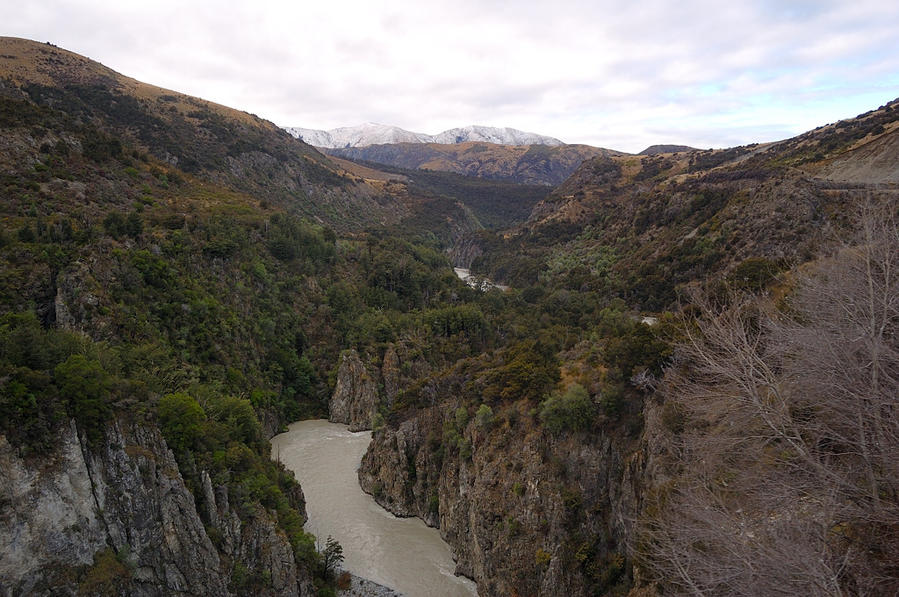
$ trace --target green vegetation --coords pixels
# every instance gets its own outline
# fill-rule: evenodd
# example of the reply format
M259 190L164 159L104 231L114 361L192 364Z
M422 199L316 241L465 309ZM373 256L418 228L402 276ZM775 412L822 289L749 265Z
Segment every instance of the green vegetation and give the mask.
M541 403L539 414L540 419L544 426L550 433L557 434L564 430L583 431L590 427L594 413L594 407L586 388L574 382L564 393L554 393Z
M202 471L228 490L231 507L245 520L267 511L287 535L297 559L319 575L321 590L328 569L298 515L292 477L269 459L266 437L290 420L323 414L334 382L334 367L342 350L353 347L375 368L389 345L400 355L400 394L392 407L373 414L374 427L388 426L418 406L433 404L431 385L451 378L461 403L454 406L443 432L434 434L440 457L471 465L476 456L474 435L487 436L518 416L509 415L510 405L525 400L535 412L531 420L557 435L582 428L578 422L557 428L554 418L571 416L546 406L547 397L559 394L560 354L588 338L605 354L632 361L614 378L580 382L620 387L617 417L630 417L641 394L626 382L633 369L664 359L663 351L634 355L658 339L632 320L624 307L581 285L552 289L553 277L589 262L592 274L607 276L618 255L612 248L597 260L585 253L572 264L560 254L550 277L507 293L473 291L455 277L437 239L423 238L414 221L405 238L375 230L341 239L330 228L190 175L217 166L216 156L196 154L197 163L180 170L139 152L111 132L81 124L65 112L20 101L2 104L9 119L43 129L36 167L24 165L1 174L9 199L2 207L0 314L0 426L22 455L41 455L53 450L56 431L72 418L91 443L103 442L106 423L119 416L155 422L173 451L188 489L200 500ZM425 173L435 192L466 194L481 217L516 218L490 199L439 174ZM230 587L244 593L267 587L266 573L233 563ZM478 182L490 197L513 197L518 187ZM96 104L73 102L87 114L120 109L101 96ZM425 207L442 218L455 200L437 197ZM429 513L439 513L436 490L428 500ZM120 578L106 558L102 576ZM14 132L24 138L34 131L15 125ZM512 535L523 533L519 521L509 523ZM54 94L64 108L73 97ZM137 117L124 105L120 118Z
M78 586L78 595L115 595L120 593L126 586L132 575L132 571L122 556L109 547L98 552L94 556L94 562L85 572Z
M321 550L322 560L322 567L327 575L333 576L339 568L344 559L342 546L334 539L328 535L325 545Z

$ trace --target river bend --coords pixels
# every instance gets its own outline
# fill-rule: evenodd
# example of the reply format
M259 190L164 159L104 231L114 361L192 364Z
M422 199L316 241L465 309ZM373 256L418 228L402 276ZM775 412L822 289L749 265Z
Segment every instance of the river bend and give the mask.
M304 528L316 536L321 544L330 535L342 544L345 558L343 567L353 573L394 589L409 597L471 597L477 594L474 582L453 575L455 567L449 546L441 539L437 530L428 527L418 518L398 518L382 508L359 487L357 471L371 438L371 432L349 433L347 426L322 420L309 420L290 424L288 432L272 437L272 456L294 472L304 491L309 520Z

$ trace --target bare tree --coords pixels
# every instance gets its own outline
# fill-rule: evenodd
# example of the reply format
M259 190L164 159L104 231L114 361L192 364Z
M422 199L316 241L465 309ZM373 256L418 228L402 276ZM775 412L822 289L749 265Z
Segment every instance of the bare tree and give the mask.
M701 316L678 351L674 366L668 371L660 392L688 421L676 444L680 470L672 483L659 488L643 522L644 533L638 551L650 571L671 589L693 595L870 595L899 594L899 234L893 206L868 204L860 215L860 236L853 245L842 247L797 281L796 290L779 309L771 301L747 296L720 309L700 299Z

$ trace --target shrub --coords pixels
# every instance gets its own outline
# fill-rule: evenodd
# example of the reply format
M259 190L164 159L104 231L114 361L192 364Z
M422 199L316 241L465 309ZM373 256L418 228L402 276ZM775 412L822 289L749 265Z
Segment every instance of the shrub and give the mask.
M161 429L168 444L176 453L182 453L189 449L194 448L203 431L203 423L206 417L202 408L194 398L187 394L180 392L166 395L159 402L157 409Z
M342 591L349 590L351 586L352 576L350 573L345 571L338 576L336 583L337 589Z
M233 397L224 397L219 399L210 406L210 413L217 422L224 424L226 434L228 439L251 444L257 441L261 435L261 427L251 404L249 400Z
M770 284L775 278L780 269L777 263L767 259L758 257L746 259L737 266L728 278L736 289L757 292L762 290Z
M465 428L469 420L468 412L466 408L461 406L456 409L455 414L455 421L456 427L460 432Z
M539 413L539 417L545 428L552 434L558 434L565 430L580 431L587 429L591 424L594 413L594 406L586 389L579 384L573 383L564 394L554 392L551 396L542 402Z
M77 353L55 367L54 374L55 381L62 397L68 400L70 413L85 430L91 441L99 440L103 424L111 414L112 380L96 359L89 359Z
M93 565L87 571L79 586L79 594L117 595L121 593L131 577L131 571L122 561L122 560L110 547L95 553Z
M494 418L494 414L490 406L486 404L482 404L478 409L475 416L476 421L478 426L483 429L487 429L492 425Z
M472 456L472 445L470 440L466 438L461 438L459 441L459 449L460 457L466 460L470 460Z
M436 515L439 513L439 496L436 494L431 494L429 498L428 509L429 513Z

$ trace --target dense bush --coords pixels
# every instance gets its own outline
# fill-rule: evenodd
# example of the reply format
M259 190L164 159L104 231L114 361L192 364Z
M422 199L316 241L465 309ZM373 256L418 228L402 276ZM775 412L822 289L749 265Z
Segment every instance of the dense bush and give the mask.
M157 406L157 411L161 429L169 446L177 453L183 453L196 447L204 431L203 424L207 418L203 409L193 397L183 392L164 395Z
M541 403L539 413L540 420L546 429L553 434L558 434L565 430L576 431L582 431L588 429L591 425L595 411L593 403L587 390L579 384L573 382L564 393L554 392Z

